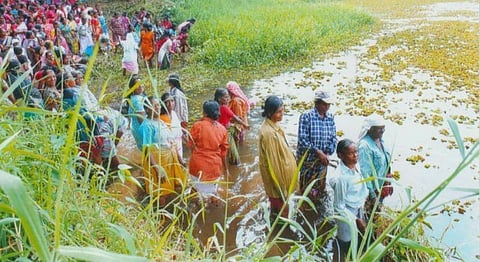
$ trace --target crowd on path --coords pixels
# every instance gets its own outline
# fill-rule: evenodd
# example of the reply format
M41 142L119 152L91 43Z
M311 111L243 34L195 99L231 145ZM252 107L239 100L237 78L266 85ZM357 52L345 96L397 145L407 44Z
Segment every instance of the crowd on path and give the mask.
M74 0L64 1L25 1L5 1L0 6L0 57L5 68L2 77L2 93L11 92L1 104L20 105L53 112L68 112L80 105L79 113L83 118L76 123L76 136L79 154L83 159L105 167L109 172L118 170L117 146L122 136L130 129L138 150L142 152L142 161L145 189L151 200L164 205L171 195L182 193L190 184L211 204L216 204L219 198L217 189L222 177L229 175L228 166L242 163L237 148L242 146L246 132L251 132L247 117L252 104L237 82L231 81L222 88L216 88L211 100L203 102L203 117L190 125L187 97L178 74L172 73L168 76L166 92L159 97L145 95L145 82L139 76L138 53L148 67L170 68L172 53L189 51L188 33L196 19L189 19L176 27L167 15L155 21L153 15L144 9L135 12L132 17L117 13L107 22L100 8L78 3ZM371 215L373 207L382 203L384 198L393 193L387 177L390 172L391 157L382 139L386 124L379 116L367 117L357 143L346 138L338 142L334 115L328 111L335 100L328 92L320 90L315 93L313 108L301 114L299 119L297 152L293 153L279 124L283 119L284 108L282 100L273 94L264 100L263 113L264 121L259 131L259 169L270 204L272 214L287 216L287 200L291 194L306 194L315 205L319 218L337 224L337 255L344 258L355 234L348 224L354 224L359 232L365 231L365 220ZM83 79L88 59L96 42L100 42L102 51L123 49L122 67L129 80L130 93L120 111L100 106L98 100ZM333 164L332 156L336 153L340 161L335 171L327 175L327 167ZM192 149L188 164L184 159L184 145ZM43 117L33 111L25 113L25 119ZM338 214L351 222L330 220L334 214Z

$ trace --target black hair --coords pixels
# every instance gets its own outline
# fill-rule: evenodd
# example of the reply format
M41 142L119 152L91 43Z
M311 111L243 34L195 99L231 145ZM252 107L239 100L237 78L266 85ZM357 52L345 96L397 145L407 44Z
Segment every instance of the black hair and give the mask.
M161 100L163 104L162 103L161 110L161 114L166 114L167 112L166 103L167 99L171 98L171 96L169 92L166 92L161 95Z
M169 83L174 86L174 87L178 89L183 93L185 94L185 91L182 89L179 78L178 79L178 75L172 74L170 76L169 74L168 83Z
M218 120L218 119L220 116L220 107L218 103L218 102L212 100L208 100L204 102L203 107L203 111L206 116L214 120Z
M283 105L283 100L278 97L274 95L268 96L263 107L264 111L262 113L262 117L266 117L270 119L275 112Z
M342 139L342 140L338 142L337 149L336 151L337 153L338 154L336 155L345 153L349 147L353 144L355 144L355 142L349 139Z
M219 99L226 94L228 94L228 90L224 88L217 88L214 95L214 100L220 104Z
M17 56L22 54L23 52L23 48L18 46L16 46L14 47L13 48L15 56L16 54Z
M132 76L129 81L129 88L132 88L139 80L140 82L140 78L136 75L132 75Z

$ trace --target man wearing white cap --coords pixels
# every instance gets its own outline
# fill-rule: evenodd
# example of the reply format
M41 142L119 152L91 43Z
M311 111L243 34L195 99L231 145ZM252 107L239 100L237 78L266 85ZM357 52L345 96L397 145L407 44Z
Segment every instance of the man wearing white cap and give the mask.
M380 116L373 114L366 118L359 136L358 148L359 154L359 163L361 172L363 177L366 178L374 177L374 179L366 183L369 191L369 205L373 206L377 197L380 197L380 202L382 202L383 198L391 194L391 186L382 192L382 188L385 183L383 179L376 179L379 178L385 178L389 172L390 167L391 155L386 149L382 138L385 130L385 120Z
M300 187L303 192L313 182L315 183L308 195L316 205L318 211L322 220L329 216L333 215L333 191L330 186L326 183L326 176L327 166L329 162L329 156L335 152L337 142L336 131L336 127L333 114L328 111L331 104L335 102L334 98L326 91L320 90L315 92L315 107L301 115L299 121L298 135L297 156L298 162L306 153L307 155L300 171Z

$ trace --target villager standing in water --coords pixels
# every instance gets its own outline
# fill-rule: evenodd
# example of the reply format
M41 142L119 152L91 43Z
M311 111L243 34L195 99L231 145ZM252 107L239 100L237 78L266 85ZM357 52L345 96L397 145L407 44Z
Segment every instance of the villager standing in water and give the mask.
M296 172L297 166L295 157L288 144L283 130L279 125L283 118L284 108L282 100L276 96L269 96L265 102L264 109L262 116L265 118L259 133L259 166L266 193L269 199L272 214L279 214L286 202L289 196L297 190L297 186L298 178ZM288 208L285 207L281 214L284 218L288 216Z

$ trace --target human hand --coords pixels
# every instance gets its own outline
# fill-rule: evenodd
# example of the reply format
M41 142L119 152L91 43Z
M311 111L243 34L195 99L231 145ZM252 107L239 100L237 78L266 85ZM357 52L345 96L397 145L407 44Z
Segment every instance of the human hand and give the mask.
M321 164L324 166L327 166L329 162L328 155L327 155L320 150L317 150L316 152Z
M366 222L362 219L357 218L356 221L356 225L358 230L363 234L365 233L366 227Z

